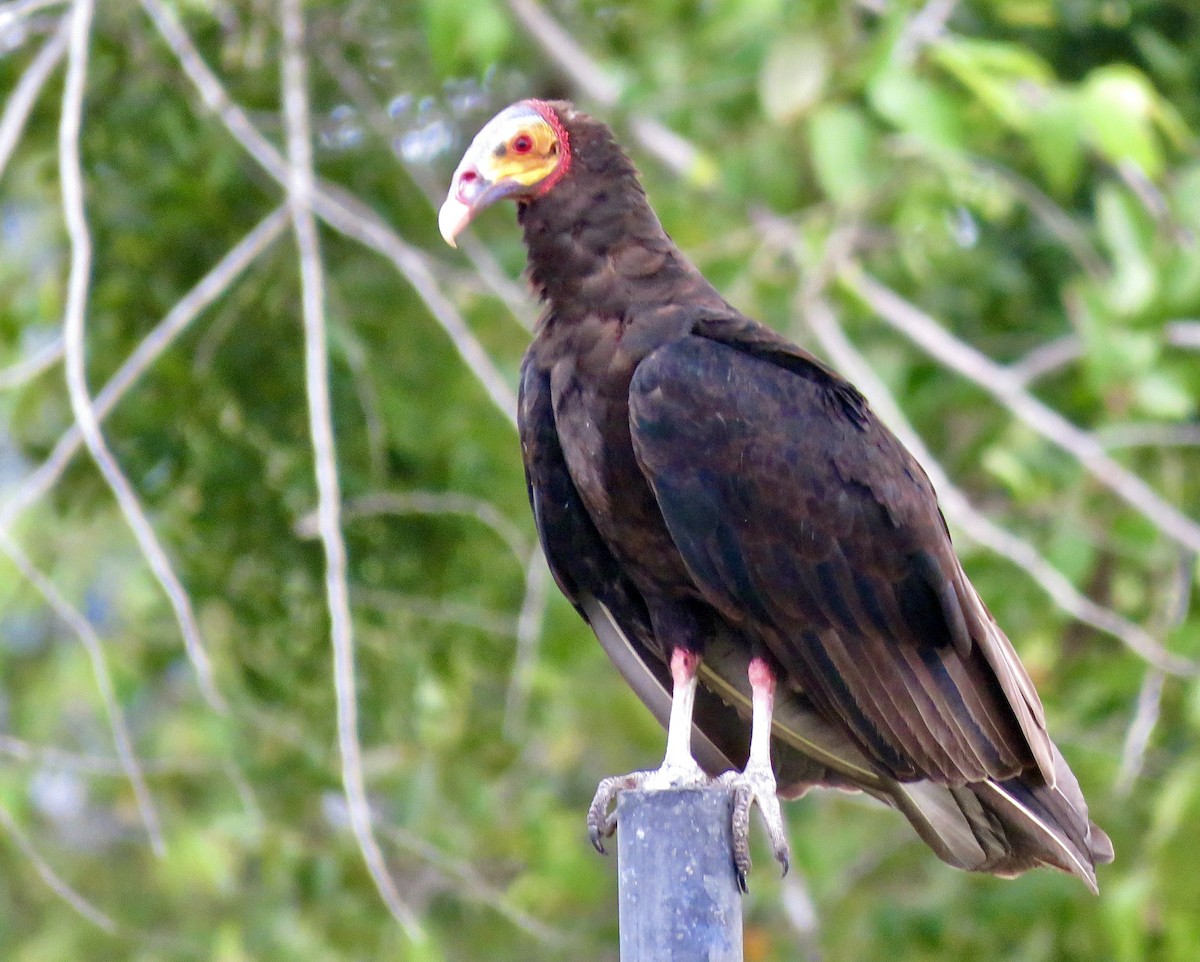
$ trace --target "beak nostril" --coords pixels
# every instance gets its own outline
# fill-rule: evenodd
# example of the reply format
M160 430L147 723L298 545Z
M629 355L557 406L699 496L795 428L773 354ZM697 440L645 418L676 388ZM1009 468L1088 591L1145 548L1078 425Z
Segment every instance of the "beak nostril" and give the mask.
M460 184L469 184L479 179L479 175L475 170L467 169L461 173L459 178Z

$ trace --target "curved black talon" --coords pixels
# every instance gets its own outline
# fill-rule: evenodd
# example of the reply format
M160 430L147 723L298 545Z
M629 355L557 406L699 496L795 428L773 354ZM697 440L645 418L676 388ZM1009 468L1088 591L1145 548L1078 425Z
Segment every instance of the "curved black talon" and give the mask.
M748 876L752 866L749 841L749 812L755 798L752 791L747 785L738 785L734 791L731 815L731 843L733 859L738 881L739 889L744 893L748 893Z
M751 868L750 847L750 810L757 804L763 817L776 859L782 867L782 873L785 877L790 867L790 853L772 773L748 767L744 773L728 772L720 778L734 790L731 814L731 834L734 865L737 872L739 887L743 893L748 891L748 876Z
M615 804L617 797L622 790L635 787L645 779L646 773L635 772L627 775L607 777L601 780L588 810L587 819L588 834L592 845L601 855L607 855L602 839L612 836L616 832L617 822Z

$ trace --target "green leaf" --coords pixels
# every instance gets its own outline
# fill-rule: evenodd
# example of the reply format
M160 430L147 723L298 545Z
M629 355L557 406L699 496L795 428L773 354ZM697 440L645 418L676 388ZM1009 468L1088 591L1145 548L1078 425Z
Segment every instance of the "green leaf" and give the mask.
M1154 131L1154 118L1158 111L1158 96L1141 72L1127 65L1111 65L1090 72L1079 90L1079 108L1089 139L1103 157L1113 163L1129 162L1135 164L1150 178L1155 179L1162 174L1165 159L1158 139Z
M814 113L809 123L809 144L811 158L819 185L828 197L840 206L851 207L862 203L869 194L875 182L873 163L874 133L860 111L847 105L836 104L823 107Z
M1046 63L1034 53L1015 44L963 39L945 39L931 46L931 55L935 61L954 76L983 104L1009 126L1024 131L1029 125L1032 112L1036 109L1036 99L1054 83L1054 75Z
M511 41L510 20L497 0L472 0L470 4L449 0L422 0L427 27L427 41L435 62L443 74L447 76L479 74L496 63Z
M900 130L915 137L929 147L958 151L965 147L963 122L960 106L946 90L905 68L893 66L872 79L868 92L871 105L881 115Z
M828 78L829 60L825 45L814 35L781 38L772 44L759 76L759 95L765 114L773 123L782 124L791 122L807 113L821 98Z
M1096 202L1098 226L1101 238L1110 255L1114 273L1108 286L1109 298L1114 308L1121 314L1129 315L1143 309L1155 294L1157 287L1157 277L1152 255L1153 226L1136 200L1115 184L1105 182L1099 189Z
M1048 91L1042 103L1030 114L1027 135L1030 147L1053 193L1067 196L1077 187L1082 172L1084 155L1084 127L1080 117L1076 97L1056 90Z
M1195 414L1197 404L1195 396L1188 388L1169 373L1162 371L1155 371L1147 374L1136 381L1134 396L1137 405L1145 414L1158 419L1181 420Z

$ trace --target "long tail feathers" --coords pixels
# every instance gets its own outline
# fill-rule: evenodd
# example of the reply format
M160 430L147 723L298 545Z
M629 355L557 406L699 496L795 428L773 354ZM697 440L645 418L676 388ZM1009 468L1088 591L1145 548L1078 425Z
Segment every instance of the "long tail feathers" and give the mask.
M899 785L898 805L921 835L945 861L965 869L1011 877L1040 864L1074 874L1097 892L1095 865L1113 861L1113 848L1106 834L1088 819L1087 807L1075 778L1059 752L1054 748L1056 785L1030 784L1020 779L974 783L957 789L924 782Z

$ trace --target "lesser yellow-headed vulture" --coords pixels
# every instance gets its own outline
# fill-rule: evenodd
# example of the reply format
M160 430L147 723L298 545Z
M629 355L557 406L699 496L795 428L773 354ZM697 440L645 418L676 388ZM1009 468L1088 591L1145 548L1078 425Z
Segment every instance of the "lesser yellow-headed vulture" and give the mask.
M1016 653L964 574L926 474L851 385L821 361L729 305L665 234L631 163L607 127L565 102L526 100L504 109L479 132L456 170L438 225L450 244L481 209L504 197L516 201L533 285L546 306L522 366L519 413L521 444L536 527L554 576L634 690L669 729L662 768L603 780L587 819L594 844L615 828L609 805L623 788L697 786L720 776L735 787L734 856L743 883L749 864L745 842L749 807L757 801L785 871L788 849L778 798L794 798L819 785L865 791L900 810L939 857L960 868L1010 876L1040 864L1074 873L1095 889L1095 864L1113 858L1108 837L1090 821L1077 781L1047 733L1041 702Z

